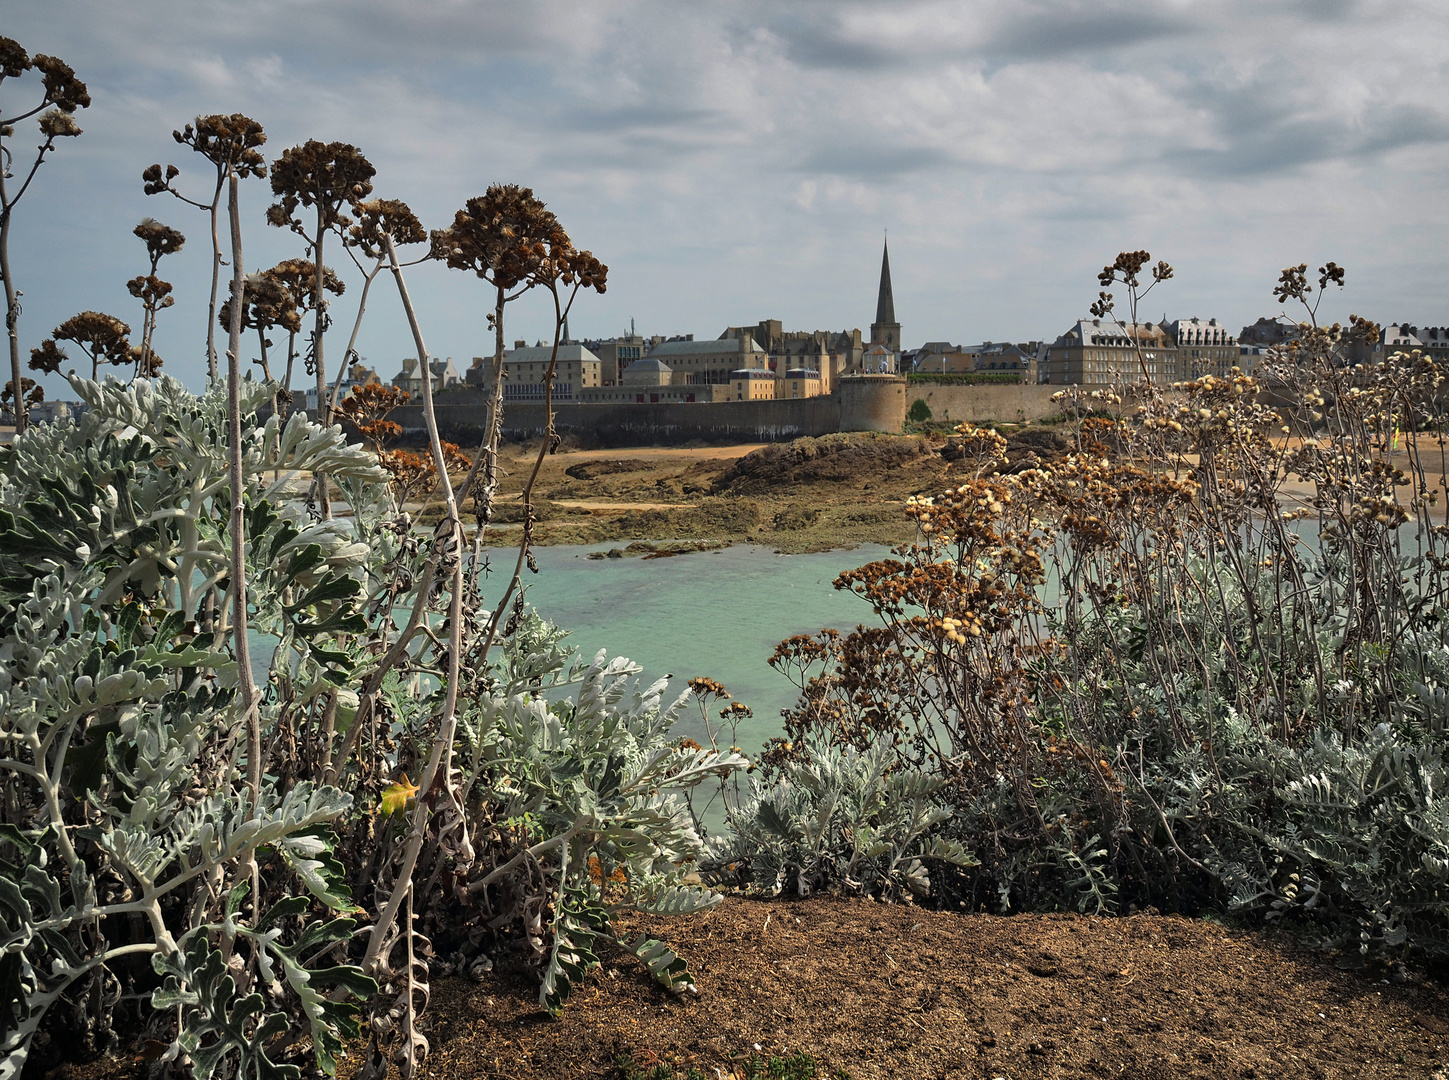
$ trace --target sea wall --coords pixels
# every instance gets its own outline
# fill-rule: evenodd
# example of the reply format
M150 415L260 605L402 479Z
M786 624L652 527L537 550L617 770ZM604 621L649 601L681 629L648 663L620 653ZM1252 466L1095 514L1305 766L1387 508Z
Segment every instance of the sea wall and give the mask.
M1058 386L1031 384L946 385L926 383L914 383L905 392L907 410L917 399L924 400L931 411L932 419L939 421L983 423L987 421L1006 422L1035 422L1061 413L1060 404L1051 401L1051 394L1063 388Z
M751 442L777 442L844 431L900 432L910 405L924 399L934 420L953 422L1031 422L1061 413L1051 395L1058 387L1039 385L967 385L909 384L905 378L873 377L840 379L833 395L801 399L683 403L565 403L555 406L555 430L581 445L605 448L654 445L679 445L696 441L721 445ZM486 417L486 395L476 390L456 390L437 395L435 406L442 438L465 446L482 442ZM504 438L515 441L537 438L544 431L546 417L542 403L507 403L504 412ZM416 440L424 429L421 404L412 403L394 411L389 416Z
M802 399L700 403L643 403L559 404L554 410L556 431L585 445L608 447L648 445L679 445L697 440L717 444L787 441L804 436L817 436L840 430L839 405L833 396ZM442 437L465 445L480 442L486 417L485 396L458 392L440 396L434 404ZM504 437L515 441L539 437L544 430L547 415L540 403L509 403L504 407ZM389 417L409 432L423 429L421 407L410 405L394 411Z

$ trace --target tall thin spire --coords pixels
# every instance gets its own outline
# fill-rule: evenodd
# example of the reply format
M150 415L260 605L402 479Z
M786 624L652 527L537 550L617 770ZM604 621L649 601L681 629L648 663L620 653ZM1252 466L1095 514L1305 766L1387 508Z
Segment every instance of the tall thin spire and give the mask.
M877 309L875 323L883 325L896 323L895 318L890 270L888 246L888 240L884 240L883 245L883 254L879 288Z
M883 241L883 252L876 317L871 327L871 346L882 346L890 352L898 352L901 348L901 326L896 320L890 271L888 243Z

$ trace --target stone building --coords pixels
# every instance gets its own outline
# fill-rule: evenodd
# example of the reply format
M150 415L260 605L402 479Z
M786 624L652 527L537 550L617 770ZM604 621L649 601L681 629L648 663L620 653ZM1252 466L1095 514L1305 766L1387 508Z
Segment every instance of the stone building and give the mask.
M785 399L815 397L823 393L821 372L813 368L794 368L785 370L783 374L777 373L774 397L781 400Z
M898 354L884 344L876 343L865 349L859 371L850 374L881 375L895 375L899 373Z
M454 365L452 358L442 359L434 358L428 363L432 374L432 388L435 393L462 384L462 380ZM393 386L406 391L414 397L420 396L422 392L422 380L419 363L416 358L409 357L403 360L401 370L391 381Z
M1044 351L1040 381L1052 384L1108 385L1112 383L1135 382L1142 378L1144 364L1149 378L1156 384L1168 384L1179 379L1178 351L1174 340L1162 324L1120 324L1111 319L1081 319ZM1140 343L1143 355L1137 355Z
M504 401L543 401L545 394L544 382L553 352L552 344L515 348L505 355ZM583 390L600 386L602 363L586 346L575 344L559 344L552 391L552 400L561 403L579 400Z
M735 339L723 338L711 341L696 341L691 338L669 340L657 344L644 359L655 360L667 366L671 372L670 382L677 385L710 385L731 383L733 371L744 369L769 371L768 354L748 335Z
M1261 317L1253 324L1243 327L1238 336L1239 345L1252 346L1277 346L1285 344L1298 336L1297 326L1281 319L1270 317Z
M1195 317L1191 319L1179 319L1163 325L1177 347L1179 369L1177 377L1180 381L1195 379L1207 374L1223 377L1228 375L1234 366L1239 366L1241 357L1238 340L1214 318L1205 321Z
M739 339L748 335L765 351L774 370L780 371L798 368L809 368L820 372L824 394L832 393L836 381L843 373L859 370L864 347L860 329L845 330L783 331L780 320L763 320L754 326L728 327L720 339Z
M776 381L775 374L767 369L748 368L737 370L731 373L729 386L730 390L728 400L740 401L771 400L775 398L776 390Z
M636 334L631 330L630 334L606 339L587 340L583 342L602 362L602 386L617 386L621 380L621 373L635 361L643 357L648 350L648 345L643 337Z

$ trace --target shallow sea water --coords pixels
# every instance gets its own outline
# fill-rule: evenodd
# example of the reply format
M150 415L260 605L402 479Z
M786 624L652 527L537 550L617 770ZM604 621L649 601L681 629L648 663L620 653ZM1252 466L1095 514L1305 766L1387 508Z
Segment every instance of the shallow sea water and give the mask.
M712 677L755 712L738 730L739 746L752 755L768 737L781 733L780 711L796 701L796 687L766 664L776 645L786 637L827 627L848 630L875 617L865 601L831 586L837 574L884 556L889 550L879 545L807 555L777 555L765 547L745 545L660 559L588 559L588 553L618 545L536 548L540 574L528 576L527 600L541 615L570 632L569 642L589 660L602 647L612 656L625 655L643 667L641 681L672 674L668 700L684 689L688 678ZM702 740L698 711L692 705L675 732Z

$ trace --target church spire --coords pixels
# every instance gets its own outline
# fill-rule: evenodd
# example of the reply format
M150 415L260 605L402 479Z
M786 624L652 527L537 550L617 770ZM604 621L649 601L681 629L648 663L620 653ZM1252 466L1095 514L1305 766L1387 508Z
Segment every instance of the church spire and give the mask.
M884 242L876 317L871 327L871 345L884 345L890 352L899 352L901 345L901 335L900 324L896 321L890 272L888 242Z
M895 318L891 280L888 247L888 240L883 245L883 254L880 278L877 308L875 323L880 324L895 324Z

